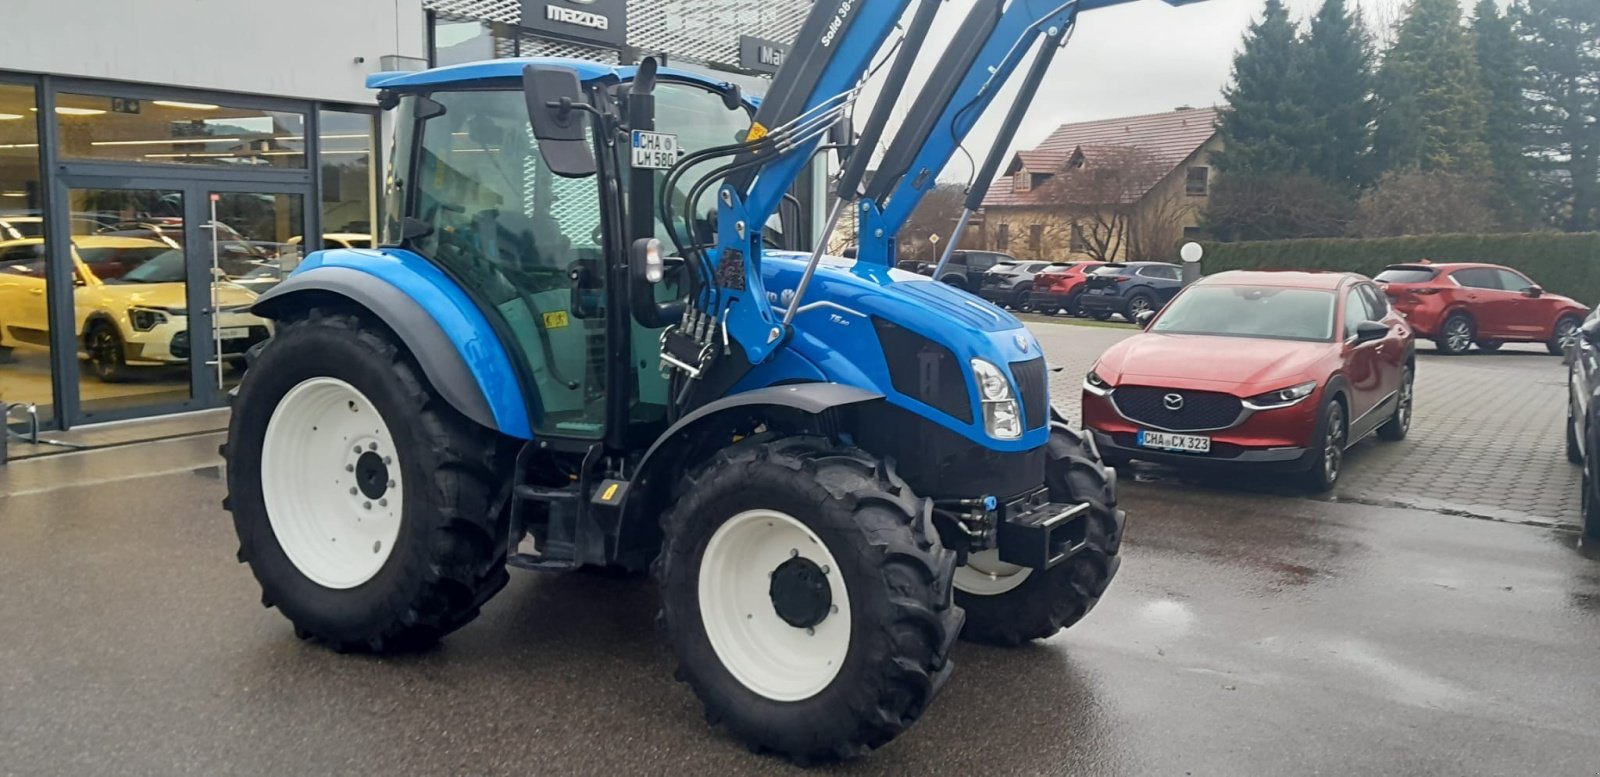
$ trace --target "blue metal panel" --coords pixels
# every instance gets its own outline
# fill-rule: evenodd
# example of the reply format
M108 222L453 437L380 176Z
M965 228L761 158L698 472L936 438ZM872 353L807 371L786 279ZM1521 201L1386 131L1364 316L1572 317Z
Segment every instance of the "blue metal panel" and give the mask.
M489 80L521 79L524 68L529 65L547 65L567 67L577 71L580 80L585 83L601 79L631 80L638 69L634 66L616 66L578 59L543 57L500 59L446 66L423 71L409 72L382 72L368 75L365 86L374 89L409 89L427 86L447 86ZM728 87L728 83L688 70L663 67L658 70L659 77L692 82L720 91Z
M1041 357L1039 342L1016 318L991 304L958 289L909 272L829 257L818 269L801 310L797 313L789 346L778 351L770 362L756 365L735 390L752 389L785 381L812 379L813 369L826 381L855 386L883 394L888 402L916 413L989 449L1010 452L1032 450L1048 441L1047 428L1028 430L1018 440L997 440L985 432L972 375L966 375L974 423L965 423L916 398L896 391L871 320L878 317L920 333L951 349L962 365L977 357L993 363L1017 385L1008 364ZM810 256L802 253L766 251L761 263L770 292L778 299L795 288ZM803 358L799 362L785 356L794 353Z
M322 267L348 268L373 276L375 282L388 283L409 296L434 318L468 366L490 406L500 432L523 439L531 439L533 435L525 396L505 347L473 300L439 268L411 251L385 248L376 250L337 249L314 252L293 272L294 277L313 272Z

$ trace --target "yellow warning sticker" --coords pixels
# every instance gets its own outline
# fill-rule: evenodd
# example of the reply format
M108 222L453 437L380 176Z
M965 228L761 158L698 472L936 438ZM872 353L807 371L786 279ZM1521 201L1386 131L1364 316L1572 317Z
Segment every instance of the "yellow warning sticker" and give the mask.
M555 311L542 314L545 329L563 328L569 326L569 319L567 311Z
M747 135L746 142L753 143L762 139L769 133L768 129L763 125L755 121L752 125Z
M616 483L612 483L603 493L601 497L601 501L608 502L612 501L615 496L620 484Z

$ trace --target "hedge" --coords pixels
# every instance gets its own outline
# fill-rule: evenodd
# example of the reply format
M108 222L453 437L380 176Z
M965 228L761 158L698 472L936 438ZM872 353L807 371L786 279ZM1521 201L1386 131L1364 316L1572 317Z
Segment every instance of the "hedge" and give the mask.
M1330 238L1228 243L1204 243L1203 270L1207 275L1231 269L1293 269L1349 271L1371 276L1389 264L1419 261L1425 258L1434 262L1487 262L1519 269L1547 290L1568 296L1588 306L1600 302L1600 233L1529 233L1525 234L1442 235L1363 239Z

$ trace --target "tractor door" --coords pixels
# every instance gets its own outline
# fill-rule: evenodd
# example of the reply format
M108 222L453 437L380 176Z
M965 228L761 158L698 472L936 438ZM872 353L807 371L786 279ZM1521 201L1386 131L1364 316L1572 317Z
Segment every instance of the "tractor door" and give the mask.
M427 117L414 125L421 136L411 170L400 169L396 175L409 178L405 193L418 236L407 245L444 269L477 298L525 361L538 395L532 405L536 434L595 439L604 434L606 373L605 280L599 185L595 174L576 178L555 176L547 167L530 129L523 93L514 90L433 91L419 109L416 96L404 98L399 122L419 113Z

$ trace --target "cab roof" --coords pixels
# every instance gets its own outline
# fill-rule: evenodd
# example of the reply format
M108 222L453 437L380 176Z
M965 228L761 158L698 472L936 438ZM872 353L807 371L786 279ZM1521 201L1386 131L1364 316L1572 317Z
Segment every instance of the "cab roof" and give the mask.
M1238 285L1312 289L1337 289L1347 282L1360 279L1357 274L1342 272L1277 270L1232 270L1203 277L1197 282L1209 285Z
M632 80L637 70L636 66L618 66L578 59L547 57L523 57L498 59L445 66L422 71L380 72L368 75L365 86L372 89L414 90L423 87L436 87L487 80L504 79L520 79L524 68L529 65L543 65L567 67L577 72L580 81L587 83L609 78L621 81ZM715 90L727 89L732 83L712 78L698 72L662 66L658 71L658 76L675 80L694 82Z

